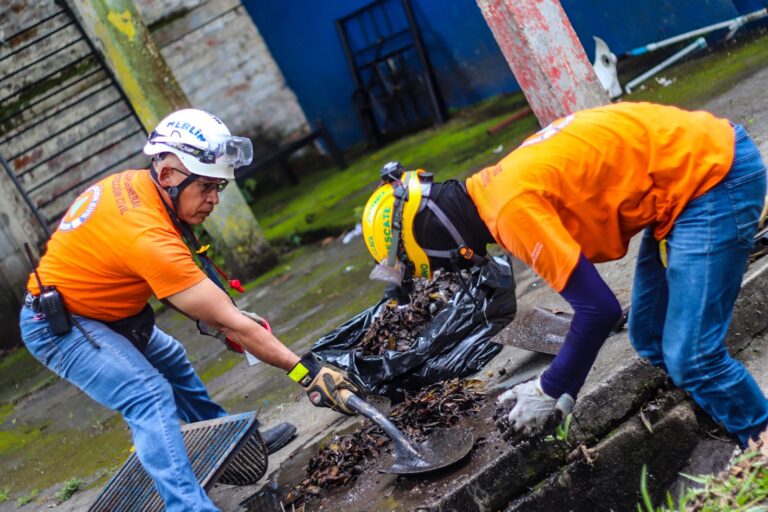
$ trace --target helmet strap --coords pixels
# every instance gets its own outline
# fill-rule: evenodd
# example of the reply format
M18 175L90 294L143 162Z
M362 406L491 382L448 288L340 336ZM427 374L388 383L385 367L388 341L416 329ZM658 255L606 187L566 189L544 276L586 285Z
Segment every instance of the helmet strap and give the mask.
M174 186L163 187L159 182L159 177L155 167L154 162L152 162L150 169L150 173L153 179L157 184L161 188L167 193L171 201L175 212L179 210L178 199L182 191L186 188L193 182L199 178L199 176L191 173L180 183Z
M402 231L403 225L402 220L405 203L408 199L408 190L398 182L393 182L394 204L394 210L392 218L392 240L388 252L388 260L387 262L390 267L394 267L397 259L406 263L407 257L403 260L402 256L405 251L401 251L402 237Z
M229 296L234 304L234 301L227 291L220 277L227 281L230 287L237 290L241 293L245 292L240 285L240 281L236 279L229 279L226 273L213 262L207 254L208 245L202 246L194 233L194 231L188 223L179 219L176 213L178 206L178 194L195 179L186 178L179 186L164 187L160 186L157 173L152 162L150 169L150 174L152 178L157 184L161 188L167 192L173 204L173 210L161 196L160 198L173 224L181 234L183 239L197 257L205 274L212 281Z
M461 235L458 230L448 217L438 205L427 197L425 207L429 209L438 219L443 226L449 233L458 247L450 251L423 249L428 256L443 258L447 258L458 265L458 259L461 258L470 261L476 265L481 266L485 265L488 261L488 257L478 255L474 249L468 246Z

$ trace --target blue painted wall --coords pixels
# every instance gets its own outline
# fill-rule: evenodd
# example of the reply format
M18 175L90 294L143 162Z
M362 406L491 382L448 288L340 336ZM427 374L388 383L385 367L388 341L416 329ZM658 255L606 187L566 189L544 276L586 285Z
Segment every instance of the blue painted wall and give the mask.
M351 99L354 87L334 21L367 4L371 0L241 0L252 17L310 122L321 118L343 148L365 140ZM446 106L460 108L502 92L511 92L519 89L474 0L410 0ZM593 34L602 37L617 55L633 48L736 16L767 0L560 0L590 58L594 51Z

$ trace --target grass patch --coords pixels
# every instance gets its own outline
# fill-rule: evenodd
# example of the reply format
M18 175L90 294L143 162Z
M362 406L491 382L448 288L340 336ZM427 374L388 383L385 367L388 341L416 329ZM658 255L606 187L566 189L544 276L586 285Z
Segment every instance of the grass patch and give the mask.
M0 503L7 502L10 498L10 493L9 489L1 489L0 492Z
M268 241L275 244L304 243L331 234L337 234L354 226L369 195L377 185L381 166L390 160L400 160L407 168L423 168L432 172L441 180L466 175L472 171L499 158L493 151L501 145L507 151L521 141L524 136L536 130L538 125L532 115L490 136L485 131L525 104L522 94L497 96L455 115L452 120L442 127L425 130L400 140L386 147L358 158L347 169L325 168L303 177L299 186L282 188L254 200L252 206Z
M22 507L28 504L34 500L39 494L39 489L34 488L28 493L24 495L17 498L17 506Z
M684 62L661 72L658 76L663 76L675 82L664 88L651 78L643 84L643 89L622 98L628 101L649 101L680 106L686 108L696 108L707 100L724 92L742 79L765 67L768 62L768 33L763 33L757 37L729 42L708 52L702 57Z
M69 500L83 485L83 481L78 478L72 478L66 482L60 491L56 495L57 501L62 502Z
M682 475L699 486L685 489L676 499L667 491L664 505L654 506L646 485L647 469L643 466L641 477L641 493L643 504L637 504L637 512L683 512L687 511L710 512L765 512L768 508L768 444L768 432L763 432L758 442L751 442L748 451L733 460L730 467L718 475L704 475L700 476Z

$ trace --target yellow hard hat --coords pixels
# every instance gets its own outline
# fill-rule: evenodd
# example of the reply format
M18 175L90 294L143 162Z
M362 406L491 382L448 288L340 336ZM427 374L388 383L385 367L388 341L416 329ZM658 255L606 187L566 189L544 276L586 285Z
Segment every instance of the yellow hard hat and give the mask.
M375 191L368 200L364 209L362 221L363 234L367 248L378 264L371 274L370 278L400 284L407 270L415 277L431 278L430 258L416 240L414 234L414 220L422 205L422 200L428 197L431 180L431 175L422 170L404 172L401 176L394 176Z

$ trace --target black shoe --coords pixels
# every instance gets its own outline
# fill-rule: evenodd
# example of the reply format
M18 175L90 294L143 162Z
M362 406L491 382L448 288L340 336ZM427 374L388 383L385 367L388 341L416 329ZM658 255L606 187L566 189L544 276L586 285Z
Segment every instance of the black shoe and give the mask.
M272 428L265 431L260 432L267 449L267 454L272 454L287 445L293 438L296 432L296 427L292 424L285 422L283 422Z

